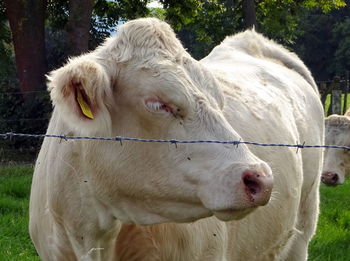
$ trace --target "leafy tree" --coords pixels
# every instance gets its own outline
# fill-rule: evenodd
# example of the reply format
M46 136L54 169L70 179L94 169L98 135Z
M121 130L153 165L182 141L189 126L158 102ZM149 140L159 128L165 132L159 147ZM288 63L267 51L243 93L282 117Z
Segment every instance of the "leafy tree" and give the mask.
M191 0L188 5L180 5L177 1L168 3L165 9L165 18L177 31L180 39L188 50L195 58L199 59L208 54L211 49L220 42L228 35L232 34L237 31L243 26L241 16L237 15L237 12L241 12L241 6L233 1L221 0Z
M48 0L46 25L47 37L47 45L50 52L48 52L48 61L50 69L60 66L66 60L69 55L77 55L88 50L93 49L97 46L114 31L118 24L122 21L144 16L149 15L149 9L146 7L148 0L137 1L137 0L112 1L108 0L81 0L81 5L78 1L66 0ZM75 24L80 24L85 26L77 32ZM74 9L72 5L73 2L78 5ZM81 8L84 4L88 4L87 8ZM83 17L80 12L84 13L84 20L79 20Z
M278 1L272 0L264 0L259 2L257 8L259 27L263 33L283 44L291 46L300 35L302 32L299 27L300 21L300 17L306 12L310 12L313 10L319 10L323 13L328 12L331 10L338 9L345 6L345 0L299 0L301 1L285 0Z
M333 39L332 44L336 47L334 55L334 58L329 71L334 74L338 75L342 74L346 71L350 71L350 17L348 16L341 22L336 24L333 30Z
M90 32L90 48L93 48L100 44L101 42L113 32L119 23L128 20L146 16L150 14L150 11L147 7L149 0L127 0L121 1L97 0L93 11L92 20L93 25Z
M320 11L314 11L316 12L307 13L301 18L300 29L302 33L296 41L292 48L300 55L302 59L311 70L315 78L319 80L326 80L330 78L329 66L332 62L335 47L331 40L332 38L332 31L334 24L334 22L330 13L325 14Z
M302 33L299 27L300 17L303 13L308 12L313 9L319 9L324 12L338 8L343 7L345 3L343 0L302 0L298 1L286 0L277 1L273 0L263 0L259 1L247 0L200 0L174 1L162 0L166 12L165 19L172 24L177 31L182 41L195 58L200 58L206 55L212 48L223 40L226 36L250 27L254 25L256 29L271 38L285 45L291 46Z
M15 67L14 66L12 47L11 34L7 21L5 14L5 10L3 1L0 1L0 37L1 35L0 42L0 58L1 56L0 63L0 89L3 82L8 76L14 76Z
M89 45L89 33L91 26L91 20L92 12L94 4L94 0L70 0L69 3L69 16L66 28L69 36L69 55L78 55L82 53L87 52L89 48L88 43Z
M17 73L20 83L20 88L22 92L34 91L43 89L45 85L45 81L44 76L47 69L45 52L44 31L44 12L46 4L45 0L5 0L6 13L10 24L14 48L15 52ZM25 96L25 102L29 105L33 100L34 96L30 93Z
M345 7L325 13L321 9L303 13L300 18L300 30L302 33L292 47L301 57L310 69L317 80L327 80L331 79L337 74L342 74L347 70L349 70L349 52L350 44L349 40L350 26L349 20L350 12L350 1L346 0L347 5Z
M165 20L171 23L174 29L179 31L182 27L187 25L191 23L195 17L197 17L203 5L207 1L193 0L186 0L182 1L172 0L158 0L163 6L166 11L165 14ZM216 1L212 1L214 5Z
M255 1L253 0L243 0L242 3L243 9L242 7L243 14L242 12L244 24L244 28L248 29L249 28L257 27L256 13L255 6Z
M28 93L33 95L30 103L21 95L19 82L16 75L15 61L11 33L5 14L4 2L0 0L0 33L1 37L0 44L0 126L0 133L5 133L11 131L16 132L41 133L45 130L47 119L51 106L45 106L48 102L48 96L41 93L35 93L35 100L33 93ZM18 150L25 146L27 154L32 160L35 157L37 148L40 142L32 140L21 140L17 139L11 140L0 139L0 158L13 160L14 158L18 159ZM16 155L9 155L9 147L13 150L16 149ZM26 119L31 119L35 119L30 122Z

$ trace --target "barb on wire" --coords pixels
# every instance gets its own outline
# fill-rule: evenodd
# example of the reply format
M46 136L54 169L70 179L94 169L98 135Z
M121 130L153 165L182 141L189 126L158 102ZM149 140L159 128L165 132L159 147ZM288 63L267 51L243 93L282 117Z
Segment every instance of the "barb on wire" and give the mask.
M303 143L304 144L296 144L298 145L296 151L297 154L300 148L304 148L305 144L305 140Z
M116 141L120 141L120 145L123 146L122 141L122 137L118 136L116 136L115 139Z
M235 145L237 149L238 147L238 146L241 142L241 138L237 141L233 141L232 145Z
M350 147L346 146L330 145L308 145L304 143L302 144L294 144L272 143L262 143L247 141L237 140L239 141L232 141L210 140L186 140L164 139L144 139L125 137L120 136L114 137L106 137L74 136L70 136L51 134L31 134L15 133L10 132L6 133L0 134L0 138L9 139L14 137L37 138L57 138L67 140L90 140L113 141L119 141L122 146L122 141L144 142L147 143L168 143L175 144L177 149L177 144L193 144L197 143L220 144L230 144L238 146L238 144L242 144L258 146L269 147L290 147L299 149L300 148L324 148L341 149L350 150Z

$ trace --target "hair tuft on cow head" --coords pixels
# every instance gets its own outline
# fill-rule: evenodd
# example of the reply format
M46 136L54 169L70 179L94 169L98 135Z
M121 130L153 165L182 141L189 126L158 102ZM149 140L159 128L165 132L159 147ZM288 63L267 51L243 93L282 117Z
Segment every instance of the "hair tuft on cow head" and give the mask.
M186 54L186 52L181 43L177 38L171 27L166 23L154 18L148 18L146 19L140 19L129 22L120 27L116 37L109 38L100 49L105 53L105 47L107 47L109 53L113 54L117 62L127 62L135 58L139 62L153 58L155 54L160 55L174 61Z
M325 119L325 122L326 126L331 126L345 128L350 128L350 117L348 116L339 115L333 114L335 115L331 115Z

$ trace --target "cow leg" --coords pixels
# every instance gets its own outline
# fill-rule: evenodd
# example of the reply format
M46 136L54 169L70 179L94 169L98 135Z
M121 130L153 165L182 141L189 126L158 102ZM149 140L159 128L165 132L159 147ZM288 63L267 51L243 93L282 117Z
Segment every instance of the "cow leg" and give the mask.
M295 233L294 237L288 252L285 259L287 261L300 261L307 260L307 254L309 242L316 230L316 228L319 210L318 208L319 204L319 179L315 179L310 191L306 190L302 195L300 204L298 220L296 225L297 233Z

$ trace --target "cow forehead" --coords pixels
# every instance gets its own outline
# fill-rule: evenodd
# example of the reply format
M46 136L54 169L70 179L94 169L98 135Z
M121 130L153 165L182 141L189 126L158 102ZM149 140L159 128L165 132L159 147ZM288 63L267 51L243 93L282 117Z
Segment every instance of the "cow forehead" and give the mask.
M125 63L139 70L150 70L155 79L159 79L164 83L172 86L173 91L185 90L189 96L201 97L207 100L212 105L219 108L223 108L224 102L224 96L217 81L198 61L194 60L184 48L169 25L156 19L141 19L129 22L120 27L120 30L116 37L106 41L104 46L112 49L107 53L112 53L117 63ZM167 91L171 93L171 88Z
M331 115L325 119L326 133L326 140L332 140L330 139L337 140L342 139L350 136L350 117L339 115Z
M344 128L349 128L350 130L350 117L341 115L331 115L325 119L325 121L326 127L331 126L329 127Z
M160 87L159 91L167 93L167 96L180 96L193 102L204 101L209 105L215 108L223 109L224 100L224 96L219 83L216 79L214 79L210 73L206 73L206 68L202 67L199 63L187 55L180 57L180 56L175 60L165 57L161 55L155 55L152 59L138 60L137 62L133 61L133 66L136 72L140 70L144 71L148 71L148 74L152 79L151 83L156 81L156 85ZM149 86L152 88L155 86Z
M326 125L326 131L325 140L326 144L331 145L346 146L350 145L350 130L349 126L339 125Z

